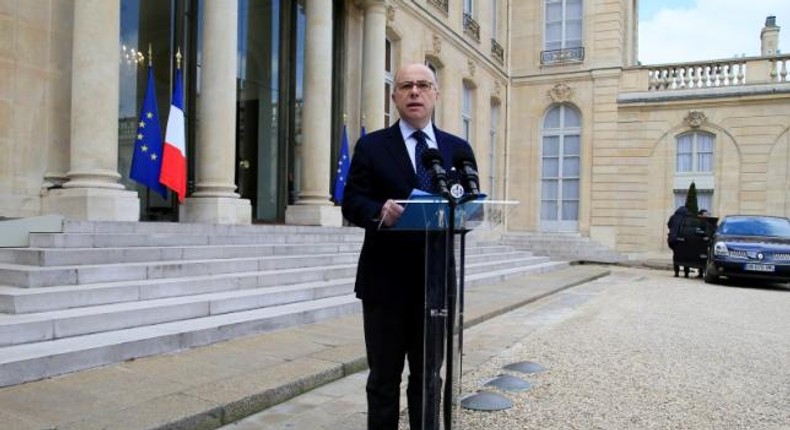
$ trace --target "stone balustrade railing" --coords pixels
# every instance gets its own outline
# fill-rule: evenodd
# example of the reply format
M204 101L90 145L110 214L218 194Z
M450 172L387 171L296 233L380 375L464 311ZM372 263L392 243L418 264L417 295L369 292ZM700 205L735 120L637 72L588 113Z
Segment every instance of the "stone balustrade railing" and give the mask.
M715 87L727 87L757 84L789 82L787 69L790 62L790 55L783 56L739 58L701 62L685 63L669 65L646 66L641 69L648 71L648 91L665 91L689 89L701 89Z

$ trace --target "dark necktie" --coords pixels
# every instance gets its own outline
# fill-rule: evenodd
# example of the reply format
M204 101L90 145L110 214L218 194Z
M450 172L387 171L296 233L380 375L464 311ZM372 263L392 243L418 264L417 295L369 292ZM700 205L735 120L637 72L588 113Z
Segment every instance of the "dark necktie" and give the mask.
M433 188L432 179L429 172L424 166L422 162L423 154L427 151L428 147L425 134L421 130L417 130L411 135L416 141L415 156L416 172L418 180L419 188L420 189L427 192L432 192Z

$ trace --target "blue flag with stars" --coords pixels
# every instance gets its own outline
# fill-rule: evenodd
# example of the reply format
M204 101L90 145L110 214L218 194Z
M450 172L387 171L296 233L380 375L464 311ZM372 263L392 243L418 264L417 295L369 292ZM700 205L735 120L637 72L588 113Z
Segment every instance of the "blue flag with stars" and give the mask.
M159 181L161 168L162 146L162 137L156 100L153 71L152 66L148 66L147 86L139 119L129 177L167 198L167 190Z
M349 150L348 139L347 137L346 126L344 125L342 138L341 149L338 163L337 174L335 182L333 197L335 202L338 204L342 203L346 181L350 165Z

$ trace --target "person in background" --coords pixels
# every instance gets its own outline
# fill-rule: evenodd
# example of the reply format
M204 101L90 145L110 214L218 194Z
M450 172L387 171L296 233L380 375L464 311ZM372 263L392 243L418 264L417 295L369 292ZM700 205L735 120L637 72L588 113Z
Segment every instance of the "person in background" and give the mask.
M688 214L688 209L684 206L679 206L667 222L667 226L669 230L668 235L668 245L673 251L673 263L674 277L678 277L680 268L678 261L678 253L676 249L678 246L678 240L683 221L683 220ZM690 268L684 266L684 274L687 279L689 276Z
M702 223L706 230L706 235L704 239L708 242L713 233L712 230L711 225L707 223ZM700 219L709 217L709 211L703 208L698 211L698 216ZM704 274L704 270L701 268L697 270L697 278L703 278Z
M342 202L342 211L345 218L357 226L366 229L358 265L355 286L356 297L362 300L365 347L370 370L366 386L368 409L368 430L398 430L401 375L407 358L409 366L407 398L410 425L412 429L422 429L423 379L424 342L426 283L433 285L443 284L445 270L444 255L431 266L440 268L426 273L426 255L439 257L440 252L426 253L426 244L444 244L444 236L431 239L433 233L388 229L397 223L405 208L395 201L408 199L415 189L436 193L425 168L421 164L420 152L430 148L439 149L444 169L450 172L454 153L472 150L466 141L436 128L431 119L439 96L439 89L434 73L425 65L417 63L403 66L395 73L392 99L401 117L393 126L370 133L359 139L355 146ZM437 392L437 387L426 388L430 393Z

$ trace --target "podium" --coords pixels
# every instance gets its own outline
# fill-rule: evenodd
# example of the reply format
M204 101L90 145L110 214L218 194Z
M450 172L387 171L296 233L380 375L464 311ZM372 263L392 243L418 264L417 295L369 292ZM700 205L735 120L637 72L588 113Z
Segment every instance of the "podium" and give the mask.
M394 231L421 231L425 233L425 305L423 339L424 350L422 392L422 430L448 430L461 428L459 400L461 387L463 344L463 326L466 234L479 227L495 228L499 226L508 210L518 203L514 201L487 201L485 195L472 196L467 194L457 199L448 200L445 196L428 194L413 196L409 199L396 202L404 206L404 211L396 224L388 229Z

